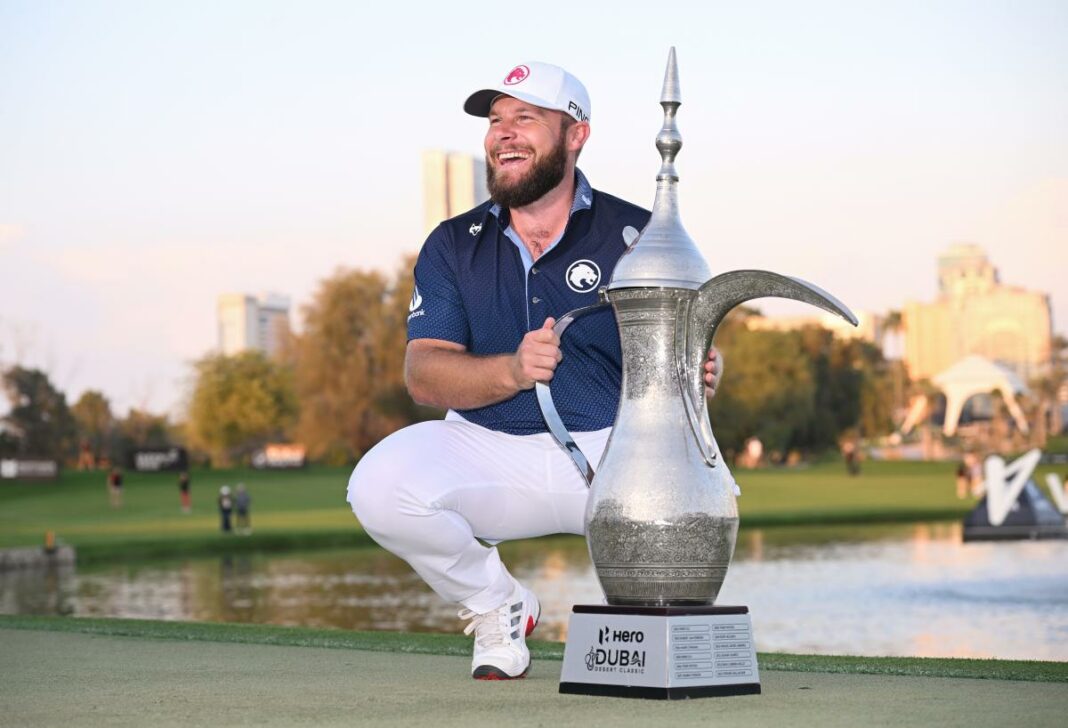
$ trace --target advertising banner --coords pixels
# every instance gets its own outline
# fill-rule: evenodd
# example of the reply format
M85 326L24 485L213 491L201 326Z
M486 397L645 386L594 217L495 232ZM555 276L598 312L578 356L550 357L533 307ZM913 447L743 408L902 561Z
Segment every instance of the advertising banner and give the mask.
M303 468L306 463L306 447L300 444L288 444L279 443L267 445L252 456L252 467L259 469L294 469Z
M186 470L188 466L188 455L184 448L174 446L162 448L145 448L131 451L128 460L129 467L138 472L161 472Z
M59 464L57 460L41 458L5 458L0 461L0 479L7 480L51 480L57 478L59 473Z

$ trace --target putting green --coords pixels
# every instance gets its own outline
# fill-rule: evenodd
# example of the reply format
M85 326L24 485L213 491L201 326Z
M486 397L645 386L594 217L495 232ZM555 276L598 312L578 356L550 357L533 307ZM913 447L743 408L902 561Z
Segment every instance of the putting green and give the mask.
M527 680L504 683L479 683L467 677L468 657L299 646L208 642L39 630L25 627L0 630L0 712L7 725L355 725L514 726L561 725L601 726L715 724L737 727L770 725L869 726L887 725L990 726L1061 726L1068 706L1064 683L779 671L762 672L763 695L667 702L558 695L559 661L537 658Z

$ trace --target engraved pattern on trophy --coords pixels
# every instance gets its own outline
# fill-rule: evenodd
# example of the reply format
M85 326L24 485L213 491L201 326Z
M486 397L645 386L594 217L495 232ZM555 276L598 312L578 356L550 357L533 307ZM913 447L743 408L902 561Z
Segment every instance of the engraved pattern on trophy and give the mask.
M686 311L694 292L687 289L623 289L607 294L615 310L623 351L623 382L620 407L587 511L587 537L598 576L611 604L656 605L710 603L718 592L731 557L737 525L737 512L732 502L715 496L731 490L715 482L718 474L706 468L698 474L704 487L687 488L685 481L696 474L675 466L701 457L685 423L686 415L679 393L682 386L675 362L675 321Z
M742 270L714 276L680 221L677 194L679 177L674 164L683 142L674 118L681 103L675 51L671 49L660 102L665 118L655 142L662 161L650 221L620 258L601 299L614 307L622 349L622 389L615 423L597 471L593 471L558 418L548 385L537 383L538 399L550 430L591 486L585 520L587 541L592 561L609 605L627 607L679 607L714 604L733 554L739 526L734 480L718 452L704 396L703 363L722 318L739 303L755 298L773 296L806 301L856 323L854 315L834 297L803 281L764 271ZM557 333L562 334L571 313L559 322Z

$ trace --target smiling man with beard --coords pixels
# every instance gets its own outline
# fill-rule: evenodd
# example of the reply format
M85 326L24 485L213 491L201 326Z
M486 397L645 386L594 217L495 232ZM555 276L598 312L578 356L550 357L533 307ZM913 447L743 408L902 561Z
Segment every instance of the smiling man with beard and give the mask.
M476 635L471 674L477 679L510 679L525 676L531 660L525 642L541 612L537 597L508 573L492 543L559 533L583 534L587 483L551 437L536 402L534 383L551 381L560 418L593 463L600 461L617 408L621 383L621 351L613 313L606 309L576 320L562 344L552 330L556 316L597 302L597 289L608 281L630 235L645 227L650 212L592 188L575 163L590 134L590 101L584 85L562 68L532 61L511 68L500 83L472 94L463 105L466 112L489 120L485 141L489 201L436 227L424 244L414 270L416 288L410 306L405 372L409 392L416 401L448 410L444 420L416 424L387 437L361 459L349 480L348 500L365 530L381 545L407 561L439 596L464 605L459 617L470 620L464 633ZM713 349L705 366L709 393L715 392L721 362Z

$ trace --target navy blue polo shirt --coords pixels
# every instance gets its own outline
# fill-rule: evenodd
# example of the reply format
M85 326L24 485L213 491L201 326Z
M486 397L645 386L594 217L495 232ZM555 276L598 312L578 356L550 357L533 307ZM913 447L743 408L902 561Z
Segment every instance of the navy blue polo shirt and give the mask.
M408 319L408 339L428 338L456 342L475 355L514 354L526 332L541 328L547 316L557 318L571 310L598 303L597 289L607 284L624 247L623 230L628 226L641 230L649 220L649 211L590 188L581 172L576 170L576 192L569 219L561 239L531 265L508 234L508 212L488 202L440 224L426 240L415 265L415 289ZM567 429L579 432L597 430L613 425L621 388L621 351L615 319L610 307L575 320L562 337L562 358L551 383L554 401ZM496 431L524 435L548 431L532 388L502 402L477 409L457 410L465 419Z

